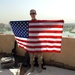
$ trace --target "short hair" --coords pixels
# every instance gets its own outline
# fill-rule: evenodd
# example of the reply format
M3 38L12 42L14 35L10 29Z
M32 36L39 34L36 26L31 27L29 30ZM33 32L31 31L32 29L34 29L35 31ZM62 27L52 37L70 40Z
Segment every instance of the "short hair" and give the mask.
M36 10L35 9L31 9L30 11L30 15L31 13L35 13L36 15Z

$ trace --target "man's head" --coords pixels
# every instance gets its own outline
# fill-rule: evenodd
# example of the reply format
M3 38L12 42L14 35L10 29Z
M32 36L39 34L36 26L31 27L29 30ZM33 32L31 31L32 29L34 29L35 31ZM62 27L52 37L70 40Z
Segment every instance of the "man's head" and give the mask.
M32 9L30 11L30 15L33 21L34 20L36 19L36 10Z

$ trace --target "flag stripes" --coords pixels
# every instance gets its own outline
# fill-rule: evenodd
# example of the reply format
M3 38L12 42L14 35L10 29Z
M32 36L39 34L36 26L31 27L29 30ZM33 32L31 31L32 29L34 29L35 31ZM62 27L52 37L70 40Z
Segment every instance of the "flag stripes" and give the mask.
M27 27L29 27L28 31L29 33L29 37L27 38L16 36L15 35L16 40L18 43L19 47L23 48L27 51L32 52L60 52L61 50L62 37L63 27L64 21L62 20L38 20L34 21L29 21L29 24L28 22L26 23L30 26ZM22 25L25 23L24 21ZM20 24L21 26L21 21ZM21 28L23 28L22 26Z

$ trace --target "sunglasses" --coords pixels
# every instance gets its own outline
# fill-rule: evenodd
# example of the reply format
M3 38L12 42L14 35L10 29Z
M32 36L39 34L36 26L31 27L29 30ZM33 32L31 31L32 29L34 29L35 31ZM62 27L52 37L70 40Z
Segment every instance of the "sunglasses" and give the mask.
M30 13L30 15L33 15L37 13L35 13Z

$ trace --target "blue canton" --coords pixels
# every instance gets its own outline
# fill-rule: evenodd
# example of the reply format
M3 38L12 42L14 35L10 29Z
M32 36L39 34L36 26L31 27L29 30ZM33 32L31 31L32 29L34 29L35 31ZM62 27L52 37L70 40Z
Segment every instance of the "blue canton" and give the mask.
M10 24L13 31L15 35L15 36L24 38L28 38L29 34L29 21L11 21Z

